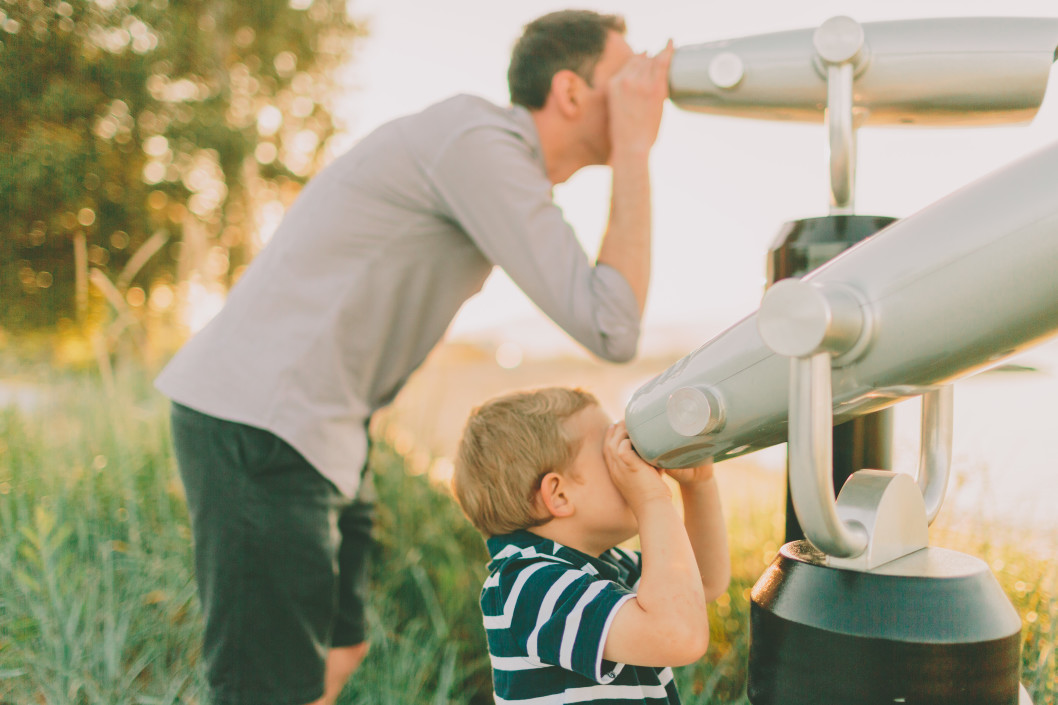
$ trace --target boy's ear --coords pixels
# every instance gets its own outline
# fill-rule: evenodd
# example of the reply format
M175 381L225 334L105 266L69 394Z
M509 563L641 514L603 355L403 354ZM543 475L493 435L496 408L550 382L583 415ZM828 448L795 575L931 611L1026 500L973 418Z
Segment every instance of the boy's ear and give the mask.
M556 472L549 472L543 477L538 495L539 501L544 505L549 515L555 518L567 517L573 514L574 507L571 495L567 491L566 487L568 480Z

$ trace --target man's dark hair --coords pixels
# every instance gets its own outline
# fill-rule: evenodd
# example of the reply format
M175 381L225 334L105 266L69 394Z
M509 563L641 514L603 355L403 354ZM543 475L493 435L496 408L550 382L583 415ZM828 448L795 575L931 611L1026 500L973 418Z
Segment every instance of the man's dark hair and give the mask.
M594 69L604 50L609 33L613 31L623 34L626 30L624 19L617 15L605 15L586 10L564 10L545 15L527 24L522 35L514 47L508 72L508 81L512 103L536 110L544 107L554 74L562 70L572 70L591 84Z

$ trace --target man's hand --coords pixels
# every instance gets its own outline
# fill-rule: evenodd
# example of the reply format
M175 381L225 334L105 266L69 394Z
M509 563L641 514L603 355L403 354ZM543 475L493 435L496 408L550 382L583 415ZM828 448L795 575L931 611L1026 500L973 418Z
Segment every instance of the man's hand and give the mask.
M624 421L612 425L607 429L603 451L604 457L613 482L628 504L637 515L641 507L653 500L662 500L671 504L672 496L671 491L663 480L661 471L645 462L636 452L632 445Z
M694 468L671 469L665 470L666 473L680 484L692 484L709 481L714 477L713 461L710 459L703 464Z
M614 268L625 278L637 300L640 316L645 308L650 278L651 256L651 213L649 167L649 155L658 133L665 100L668 95L668 74L673 52L671 40L664 50L652 58L642 54L631 57L609 82L607 99L610 136L609 164L612 169L612 186L609 222L599 251L598 262Z
M668 95L668 74L674 49L671 39L664 49L652 58L643 53L633 56L611 80L609 87L609 110L612 150L616 152L627 150L643 153L649 152L655 141L659 130L664 103Z

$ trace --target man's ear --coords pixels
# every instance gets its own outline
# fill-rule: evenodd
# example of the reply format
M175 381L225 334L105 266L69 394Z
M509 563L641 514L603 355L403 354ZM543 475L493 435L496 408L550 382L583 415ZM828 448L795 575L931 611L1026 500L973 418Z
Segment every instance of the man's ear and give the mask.
M571 70L564 69L555 73L552 78L550 91L547 102L552 103L554 108L562 115L568 119L576 118L581 112L581 91L584 83L583 79Z
M574 507L572 497L567 491L568 479L555 472L549 472L543 478L538 494L539 500L544 506L551 517L558 518L567 517L573 515Z

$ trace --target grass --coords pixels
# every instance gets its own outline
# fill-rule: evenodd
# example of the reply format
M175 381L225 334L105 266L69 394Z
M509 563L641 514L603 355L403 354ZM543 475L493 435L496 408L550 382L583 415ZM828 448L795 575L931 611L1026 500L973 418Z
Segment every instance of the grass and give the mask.
M193 581L187 512L168 444L167 403L151 390L144 374L120 375L113 397L90 375L51 379L46 395L32 410L0 409L0 704L93 705L165 705L205 703L205 686L199 662L201 620ZM406 472L406 459L383 441L374 450L380 500L370 617L372 650L358 676L343 695L342 703L438 705L491 703L490 676L477 600L487 558L483 543L450 500L423 475ZM712 606L712 647L703 662L676 671L684 703L744 703L750 588L778 548L782 530L775 503L734 502L728 508L735 562L732 589ZM989 563L1024 620L1023 680L1037 705L1055 705L1058 692L1058 572L1049 555L1022 548L1025 538L990 529L987 540L973 538L975 526L937 531L934 542L981 556Z

